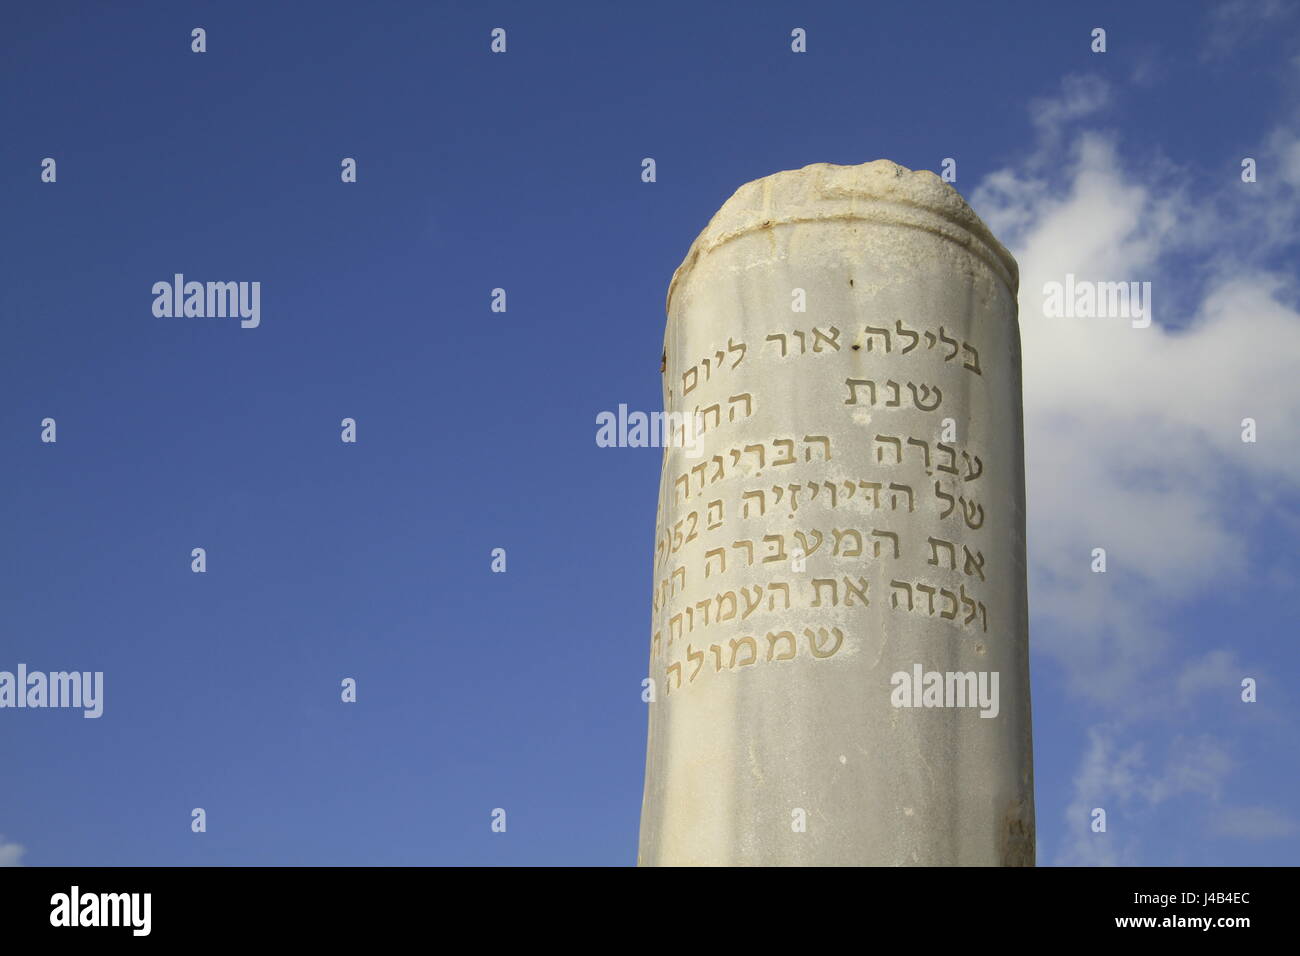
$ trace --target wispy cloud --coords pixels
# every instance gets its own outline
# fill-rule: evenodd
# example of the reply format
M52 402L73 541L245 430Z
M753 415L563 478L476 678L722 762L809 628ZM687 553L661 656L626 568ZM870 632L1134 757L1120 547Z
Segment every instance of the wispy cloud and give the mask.
M25 848L15 843L7 842L2 834L0 834L0 867L21 866L21 858L25 852Z
M1115 725L1094 726L1089 732L1089 742L1075 778L1072 798L1064 813L1066 839L1055 862L1065 865L1137 865L1143 863L1135 834L1150 817L1152 809L1179 796L1196 795L1216 803L1235 764L1224 744L1213 736L1175 737L1164 745L1164 761L1156 766L1148 758L1145 745L1133 740L1129 728ZM1107 830L1101 832L1092 830L1093 810L1105 810Z
M1254 840L1266 840L1289 837L1296 834L1300 829L1295 821L1280 811L1266 807L1241 807L1217 810L1214 815L1211 828L1213 832L1219 835Z
M1211 582L1226 583L1246 571L1250 540L1233 511L1244 487L1277 484L1300 487L1293 463L1300 459L1300 434L1287 424L1300 419L1300 379L1293 371L1300 350L1300 315L1288 299L1296 291L1287 272L1240 266L1239 230L1224 227L1224 196L1189 198L1156 171L1123 169L1113 136L1082 129L1060 144L1055 174L1042 178L1020 167L999 171L973 193L973 204L1013 249L1021 266L1021 308L1029 521L1034 611L1052 620L1050 650L1068 664L1074 688L1100 702L1132 698L1132 682L1168 657L1159 622L1168 605L1196 594ZM1155 324L1140 330L1124 320L1045 318L1043 286L1068 274L1099 281L1152 281ZM1294 235L1297 203L1275 187L1269 213L1280 234ZM1092 547L1107 549L1108 575L1090 575L1088 565ZM1039 108L1055 124L1088 114L1077 109ZM1241 420L1256 418L1261 437L1254 445L1241 442ZM1054 155L1048 144L1030 165ZM1225 176L1224 193L1234 188L1235 177Z
M1295 13L1294 7L1283 0L1228 0L1211 8L1206 15L1205 41L1201 53L1202 61L1220 60L1229 57L1285 22Z
M991 174L971 195L972 204L1016 255L1021 268L1020 302L1026 438L1027 504L1034 649L1056 660L1071 689L1096 715L1068 814L1071 832L1061 862L1134 863L1135 849L1088 833L1088 810L1109 800L1153 805L1180 791L1215 799L1226 759L1224 745L1206 737L1194 754L1207 765L1199 778L1191 765L1149 771L1135 728L1160 723L1206 694L1228 693L1244 672L1230 647L1186 649L1170 631L1171 616L1208 588L1241 583L1250 569L1252 542L1236 508L1245 497L1267 506L1278 490L1300 491L1300 435L1291 424L1300 420L1300 324L1294 277L1284 263L1300 222L1300 138L1284 124L1271 132L1259 154L1268 182L1242 183L1236 169L1226 168L1219 183L1190 195L1178 170L1162 156L1128 149L1099 123L1112 96L1101 79L1068 78L1058 98L1030 104L1037 144L1019 163ZM1143 329L1123 319L1065 319L1044 317L1044 285L1069 275L1096 281L1151 281L1155 322ZM1243 418L1255 418L1260 437L1253 445L1240 439ZM1107 549L1107 574L1090 572L1092 548Z

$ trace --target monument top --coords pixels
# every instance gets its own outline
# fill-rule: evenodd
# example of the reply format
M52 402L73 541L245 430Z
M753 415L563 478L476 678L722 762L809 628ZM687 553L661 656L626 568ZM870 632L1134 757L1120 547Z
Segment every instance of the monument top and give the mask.
M851 166L824 163L810 164L800 169L783 171L744 184L727 200L696 239L670 281L667 299L669 312L675 289L689 274L696 261L727 242L754 231L785 224L838 220L864 220L920 229L940 235L964 247L987 263L1015 295L1018 289L1018 264L956 190L929 170L911 170L884 159Z

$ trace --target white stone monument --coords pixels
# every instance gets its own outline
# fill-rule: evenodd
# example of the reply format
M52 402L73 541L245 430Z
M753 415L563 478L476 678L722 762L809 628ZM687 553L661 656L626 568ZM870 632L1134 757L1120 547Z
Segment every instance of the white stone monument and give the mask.
M1035 849L1024 528L1023 442L1016 264L956 191L932 174L878 161L856 166L812 165L745 184L724 204L692 246L668 287L664 409L687 416L664 453L657 521L650 673L654 683L639 850L641 865L1033 865Z

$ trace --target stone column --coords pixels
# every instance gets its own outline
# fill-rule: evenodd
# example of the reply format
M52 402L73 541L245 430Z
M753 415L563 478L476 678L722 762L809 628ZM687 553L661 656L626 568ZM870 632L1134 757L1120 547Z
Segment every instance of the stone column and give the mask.
M642 865L1033 865L1035 851L1024 528L1023 438L1016 264L955 190L933 175L878 161L857 166L813 165L747 183L726 202L693 244L668 288L664 409L687 416L663 458L656 537L650 676L654 682L639 852Z

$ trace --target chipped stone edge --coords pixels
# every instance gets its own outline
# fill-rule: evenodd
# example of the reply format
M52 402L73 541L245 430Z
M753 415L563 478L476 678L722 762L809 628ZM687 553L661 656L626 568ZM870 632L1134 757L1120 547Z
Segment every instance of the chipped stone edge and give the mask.
M665 310L671 315L672 297L680 282L684 280L701 257L732 240L757 230L798 223L856 220L922 229L959 244L986 263L1006 284L1014 300L1018 292L1018 266L1013 256L994 236L958 192L929 170L914 171L884 159L851 166L823 163L811 164L797 170L785 170L744 184L725 202L692 244L669 284Z

